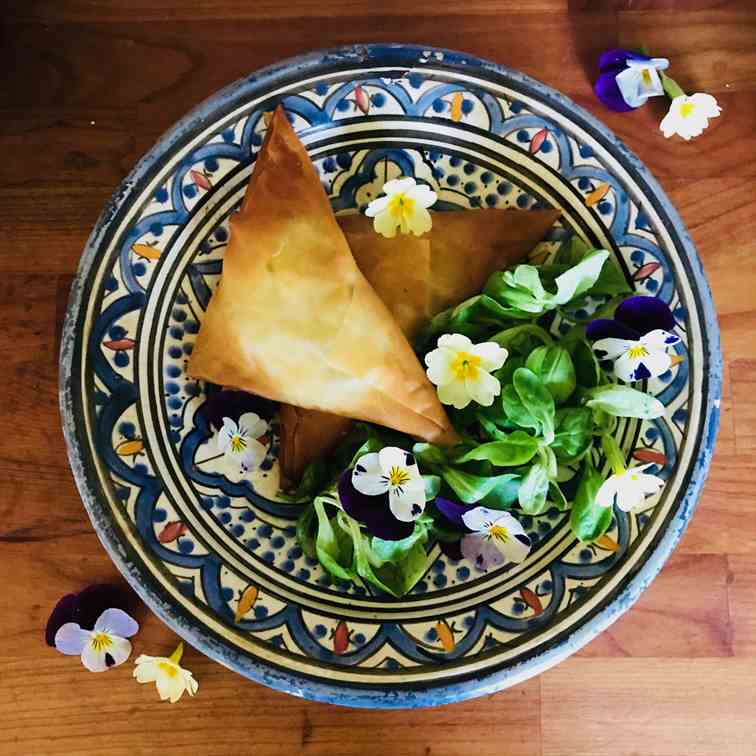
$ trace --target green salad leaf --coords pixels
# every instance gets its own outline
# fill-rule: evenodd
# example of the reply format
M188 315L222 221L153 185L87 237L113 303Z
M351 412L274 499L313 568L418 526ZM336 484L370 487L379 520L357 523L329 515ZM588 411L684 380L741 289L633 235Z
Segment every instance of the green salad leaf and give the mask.
M627 386L615 385L607 385L594 388L586 392L586 406L603 411L609 415L642 419L655 419L661 417L665 414L664 405L657 399L645 393Z
M538 422L545 441L549 445L554 439L554 424L555 410L554 399L541 380L535 373L527 368L518 368L513 375L513 384L521 403L526 409Z
M536 348L531 352L526 361L526 367L536 375L553 396L555 402L559 404L566 402L575 390L576 386L576 375L574 366L569 353L566 349L558 345L550 345Z
M560 462L567 463L579 458L590 446L593 440L593 413L588 407L570 407L557 410L555 422L556 428L554 439L550 446Z
M596 496L603 482L603 476L595 470L588 458L583 467L583 473L577 490L570 517L570 525L577 538L584 542L593 542L607 531L612 519L612 507L600 507L596 502Z
M453 460L456 465L475 460L486 460L499 467L509 467L523 465L530 461L537 452L539 444L535 438L522 431L515 431L496 441L480 445L465 453Z
M539 462L531 466L523 478L518 491L518 502L523 512L530 515L536 515L545 511L549 489L549 477L546 467Z

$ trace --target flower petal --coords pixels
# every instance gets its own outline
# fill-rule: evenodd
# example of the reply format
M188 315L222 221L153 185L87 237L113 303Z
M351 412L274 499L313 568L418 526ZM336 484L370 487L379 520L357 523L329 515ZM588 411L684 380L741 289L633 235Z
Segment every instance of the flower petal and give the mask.
M460 561L463 557L461 550L461 536L460 540L452 541L443 541L439 540L438 544L441 552L448 558L454 561Z
M721 112L721 108L714 97L705 93L696 93L687 98L703 116L708 119L709 118L718 117Z
M506 560L506 558L492 540L488 536L477 533L466 534L461 541L461 552L463 556L477 567L483 570L504 564Z
M378 454L380 468L385 476L392 467L406 468L410 475L419 477L419 470L414 455L398 447L384 447Z
M352 482L352 470L347 470L339 477L338 488L339 499L344 510L348 515L365 525L371 534L385 540L401 540L411 535L414 529L414 522L403 522L396 519L389 508L389 499L388 492L378 496L371 496L360 493L354 486Z
M481 506L477 506L462 515L462 519L465 526L471 530L476 531L484 531L487 533L489 526L496 521L503 513L499 510L494 510Z
M451 405L458 409L463 409L469 405L472 400L467 389L465 381L455 379L451 382L437 387L437 391L438 397L442 404Z
M390 197L386 196L382 196L371 201L365 210L365 215L368 217L374 217L386 210L390 201Z
M425 209L430 207L437 201L437 195L431 188L423 184L419 184L406 192L407 196L415 201L417 207Z
M452 523L460 527L466 527L462 516L476 506L472 505L466 505L438 496L434 501L436 507L443 516Z
M645 498L642 490L636 487L625 487L617 493L617 505L620 510L625 512L629 512L642 505Z
M432 219L428 210L423 207L416 207L414 211L406 219L407 227L407 231L412 233L416 236L421 236L432 229Z
M158 676L159 672L157 664L158 658L146 655L140 655L135 661L135 666L133 675L139 683L144 683L155 682Z
M650 350L664 351L669 347L680 343L681 339L675 334L662 329L656 329L641 337L640 342Z
M108 608L115 608L126 609L129 605L129 597L120 586L110 584L95 584L87 587L78 594L75 618L82 628L89 629L93 628L98 617Z
M55 637L57 632L64 624L72 622L74 618L78 600L76 594L67 594L60 599L54 608L47 622L45 633L45 637L47 645L53 647L55 646Z
M445 347L455 351L465 351L470 352L474 346L468 337L458 333L451 334L445 334L439 337L437 345L440 349Z
M256 470L265 458L267 451L267 447L255 439L247 439L245 448L239 457L239 464L246 470Z
M57 631L54 638L54 646L60 652L67 655L80 655L89 641L91 635L90 631L81 629L78 623L69 622L62 625Z
M425 508L425 488L422 479L418 478L404 485L397 487L392 487L389 492L389 506L391 511L395 518L403 522L414 522L423 512Z
M480 366L483 370L490 371L498 370L503 366L508 356L507 349L494 342L484 342L473 346L471 353L481 358Z
M596 341L593 345L593 350L598 360L611 360L627 353L632 347L637 345L637 342L623 339L607 338Z
M383 471L380 462L378 453L370 453L362 456L357 461L351 475L352 484L357 491L368 496L375 496L380 495L388 491L389 485L383 475Z
M628 65L628 61L633 60L650 60L647 56L622 48L611 48L601 53L598 63L599 70L602 72L609 70L619 71Z
M105 647L96 647L93 641L93 634L90 634L89 642L85 646L81 654L82 664L91 672L103 672L126 661L131 653L131 643L126 639L108 633L110 644Z
M397 233L398 225L395 219L389 211L383 211L375 215L373 225L375 231L379 234L387 238L394 238Z
M264 435L269 430L269 424L254 412L249 412L242 415L239 419L238 426L246 431L247 435L252 439L257 439Z
M628 340L634 341L641 337L639 333L616 320L603 318L594 320L589 323L586 329L586 338L590 341L596 341L609 338Z
M634 296L623 301L617 308L615 312L615 320L632 329L642 336L656 329L671 331L675 325L675 319L668 305L657 297L645 296Z
M99 617L95 623L94 628L95 631L101 631L124 638L128 638L136 634L139 630L139 626L133 618L128 615L125 611L117 608L108 608Z
M451 365L455 355L454 351L448 348L437 348L428 353L425 357L425 362L428 367L426 373L430 381L437 386L449 383L457 378L451 368Z
M402 177L404 178L394 179L387 182L383 185L383 192L389 196L401 193L407 193L416 186L416 182L414 178L410 177Z
M627 103L623 97L616 80L616 72L612 71L607 71L599 75L594 85L594 92L597 98L609 109L616 112L626 112L635 109Z
M595 501L598 506L605 507L609 507L613 506L616 497L618 493L618 488L620 475L611 475L600 487L596 495Z
M484 370L478 370L475 378L465 378L465 387L468 394L479 404L487 407L492 405L495 397L499 395L501 391L501 386L499 380Z
M230 390L215 390L208 394L208 398L202 407L202 411L212 427L218 429L222 427L224 417L228 417L234 421L238 421L241 416L248 412L254 412L264 419L271 419L275 414L277 407L277 403L262 398L244 391Z
M170 700L171 704L177 702L180 698L184 691L184 682L178 670L175 675L171 676L161 670L156 680L156 687L161 700Z
M614 364L614 371L618 378L626 382L630 382L658 377L668 370L671 365L671 358L665 351L648 351L643 356L633 357L629 351L619 357Z

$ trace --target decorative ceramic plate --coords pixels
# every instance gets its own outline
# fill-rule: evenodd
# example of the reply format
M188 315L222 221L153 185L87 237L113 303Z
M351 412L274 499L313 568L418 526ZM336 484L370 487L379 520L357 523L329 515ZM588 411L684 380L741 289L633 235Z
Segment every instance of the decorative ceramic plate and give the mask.
M660 569L690 519L709 464L719 412L721 358L712 301L696 252L676 212L648 171L601 123L557 92L517 72L460 53L404 46L373 45L312 54L265 70L232 85L194 110L162 139L119 188L89 239L72 293L61 355L61 405L72 467L89 515L110 556L151 609L188 642L245 676L292 694L343 704L388 707L433 705L490 693L537 674L583 646L628 608ZM404 599L387 598L363 586L335 582L296 545L294 525L301 506L279 501L275 435L263 468L248 479L231 476L216 461L203 408L208 388L186 374L187 359L222 269L229 217L240 204L265 128L263 114L282 102L312 157L335 211L362 206L379 191L387 175L415 176L432 185L446 208L560 206L563 216L548 242L574 232L612 253L637 291L661 297L673 309L683 340L674 368L647 386L667 407L666 417L651 421L623 420L618 438L626 455L651 463L667 485L640 513L616 513L603 547L576 543L561 511L522 520L535 544L525 563L484 573L441 555L437 545L428 546L427 574Z

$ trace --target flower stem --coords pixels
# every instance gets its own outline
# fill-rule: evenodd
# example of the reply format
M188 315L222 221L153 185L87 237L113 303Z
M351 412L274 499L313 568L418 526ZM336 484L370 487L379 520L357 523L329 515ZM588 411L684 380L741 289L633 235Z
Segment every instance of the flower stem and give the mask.
M180 663L183 653L184 647L183 642L179 642L178 646L176 648L170 656L168 657L170 661L176 664Z
M663 88L666 94L672 99L682 96L685 96L685 93L676 81L662 72L660 72L661 79Z
M615 439L612 435L605 433L602 437L602 446L612 470L613 474L617 475L621 475L626 472L625 459Z

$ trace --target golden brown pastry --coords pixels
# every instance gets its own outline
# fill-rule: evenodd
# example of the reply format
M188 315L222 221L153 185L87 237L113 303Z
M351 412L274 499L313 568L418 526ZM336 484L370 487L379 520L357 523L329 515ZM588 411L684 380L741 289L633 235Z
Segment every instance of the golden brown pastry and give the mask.
M219 384L228 385L288 404L374 422L429 441L444 442L456 438L433 387L394 318L357 267L305 148L296 136L281 107L273 115L240 211L232 218L230 239L225 256L222 280L207 309L189 365L190 375Z
M374 232L371 219L363 215L340 216L338 220L360 269L392 313L407 337L411 339L428 319L439 312L479 293L491 273L521 262L543 237L560 215L560 210L542 210L526 211L489 209L470 211L432 212L432 230L420 238L408 234L387 239ZM314 414L301 409L282 407L281 423L282 442L279 460L284 478L289 481L296 481L310 462L330 452L349 429L349 421L329 417L321 412Z

